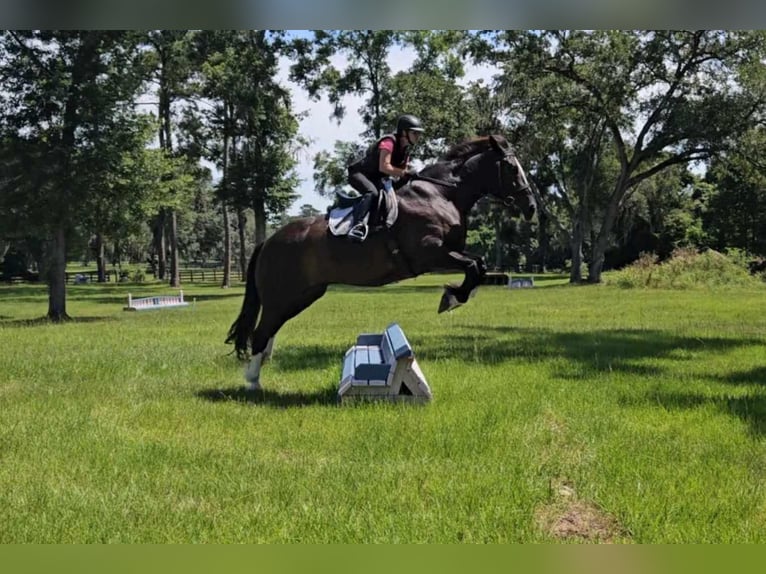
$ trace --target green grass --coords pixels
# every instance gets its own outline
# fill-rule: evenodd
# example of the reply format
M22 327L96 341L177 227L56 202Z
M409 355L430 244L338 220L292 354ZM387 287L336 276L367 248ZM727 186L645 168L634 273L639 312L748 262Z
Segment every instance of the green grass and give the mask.
M436 315L443 277L429 276L374 290L338 287L282 329L273 360L262 371L263 393L242 392L242 368L221 342L241 303L242 287L184 286L191 308L137 313L122 312L127 296L172 292L163 286L85 285L68 287L68 312L77 320L61 326L35 320L48 308L44 286L0 286L0 542L533 542L608 539L620 542L766 542L766 350L765 287L720 291L627 290L605 286L569 287L563 278L537 277L534 290L482 287L477 297L451 314ZM392 320L402 324L434 393L434 402L424 407L386 404L339 406L333 401L344 352L360 332L379 332ZM600 539L586 515L574 536L555 527L578 513L585 507L614 526Z

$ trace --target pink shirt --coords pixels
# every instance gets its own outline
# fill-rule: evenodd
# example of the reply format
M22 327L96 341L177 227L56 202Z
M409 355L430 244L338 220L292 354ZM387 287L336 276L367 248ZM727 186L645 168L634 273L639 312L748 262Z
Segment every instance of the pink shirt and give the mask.
M385 150L391 153L393 153L394 147L394 142L391 138L386 138L381 141L378 147L379 150Z

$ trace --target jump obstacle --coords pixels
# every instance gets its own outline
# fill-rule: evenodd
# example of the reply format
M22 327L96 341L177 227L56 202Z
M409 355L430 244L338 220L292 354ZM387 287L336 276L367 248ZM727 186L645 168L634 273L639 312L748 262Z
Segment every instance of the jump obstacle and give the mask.
M508 288L514 289L515 288L530 288L534 287L534 278L530 276L526 277L517 277L511 276L508 280Z
M482 283L484 285L498 285L503 286L507 284L509 280L509 275L505 273L499 272L488 272L483 276Z
M385 400L422 403L429 402L432 398L431 390L415 358L413 349L398 324L392 323L380 334L360 334L355 344L345 354L338 392L338 397L341 403L356 400Z
M178 296L158 296L133 299L130 293L128 295L128 305L122 309L128 311L136 311L162 309L166 308L187 306L190 304L184 301L183 291L181 290Z

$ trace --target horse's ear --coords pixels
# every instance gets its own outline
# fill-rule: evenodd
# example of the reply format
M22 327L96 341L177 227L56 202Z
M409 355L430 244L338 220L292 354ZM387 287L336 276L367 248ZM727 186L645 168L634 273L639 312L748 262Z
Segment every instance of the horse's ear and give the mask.
M493 149L501 153L505 153L509 150L509 146L507 140L501 135L490 135L489 139Z

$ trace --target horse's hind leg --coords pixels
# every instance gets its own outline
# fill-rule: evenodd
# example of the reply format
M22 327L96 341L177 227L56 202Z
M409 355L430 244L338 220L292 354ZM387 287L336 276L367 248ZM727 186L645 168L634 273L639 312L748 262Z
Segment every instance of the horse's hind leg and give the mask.
M268 360L270 353L270 342L272 342L277 332L284 322L278 320L278 315L273 312L268 312L266 307L264 307L259 321L252 338L252 357L246 371L245 376L247 383L247 387L251 390L258 390L261 388L259 383L261 366L264 360Z
M263 352L263 361L265 362L270 360L272 356L276 335L273 335L268 341L266 346Z
M309 289L301 293L300 297L278 306L273 303L263 303L261 316L252 338L252 358L245 374L248 388L252 390L260 390L260 370L264 360L270 352L276 334L286 321L298 314L324 295L327 285L321 286Z

